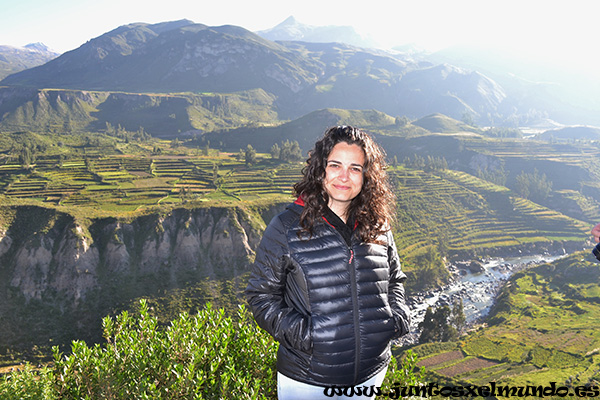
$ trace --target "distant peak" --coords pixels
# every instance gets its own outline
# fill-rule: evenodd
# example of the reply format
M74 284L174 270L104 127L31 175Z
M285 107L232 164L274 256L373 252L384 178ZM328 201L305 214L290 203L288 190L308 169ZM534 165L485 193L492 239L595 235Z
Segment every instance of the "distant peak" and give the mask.
M295 18L294 16L289 16L288 18L278 25L280 27L285 26L298 25L299 23Z
M31 43L24 46L24 48L35 51L44 52L51 52L51 50L44 44L40 42L35 42L37 43Z

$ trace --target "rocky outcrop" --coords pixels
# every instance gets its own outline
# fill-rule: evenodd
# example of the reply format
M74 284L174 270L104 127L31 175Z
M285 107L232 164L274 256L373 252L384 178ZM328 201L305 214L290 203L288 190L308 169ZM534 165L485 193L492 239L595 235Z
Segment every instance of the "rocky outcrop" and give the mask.
M117 282L121 279L141 279L145 277L159 277L163 284L173 287L183 285L191 279L235 277L246 270L253 256L265 223L259 215L250 213L239 208L217 208L177 209L165 214L154 214L142 216L129 221L121 221L114 219L98 219L87 227L78 224L71 216L53 211L27 206L28 210L17 211L11 224L0 231L0 268L9 285L20 292L27 299L41 299L50 294L79 303L89 292L106 289L107 282ZM31 213L39 215L31 219Z

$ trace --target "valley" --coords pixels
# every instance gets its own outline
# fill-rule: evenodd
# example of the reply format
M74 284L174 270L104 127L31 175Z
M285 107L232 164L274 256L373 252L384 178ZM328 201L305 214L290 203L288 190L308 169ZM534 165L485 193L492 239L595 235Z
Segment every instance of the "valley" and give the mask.
M0 252L4 304L0 313L11 329L0 331L5 360L9 354L29 358L44 357L51 344L65 345L75 337L97 342L101 317L128 308L142 297L151 299L165 324L181 311L198 310L208 300L231 310L242 300L240 292L261 233L272 216L292 200L291 188L301 174L302 162L288 162L257 152L253 164L246 163L246 152L233 153L198 144L198 139L167 140L126 134L122 139L105 133L93 135L17 133L4 137L13 141L3 155L0 170L0 201L2 234ZM417 166L408 162L389 166L389 175L397 196L397 220L393 228L410 292L433 290L448 283L447 262L478 257L573 252L583 247L589 224L522 198L508 188L447 167ZM36 151L27 164L17 143ZM24 315L15 321L14 314Z
M141 129L131 131L109 122L100 132L91 132L71 119L70 132L55 124L49 132L35 127L2 135L0 162L0 200L2 235L0 242L1 297L0 318L7 323L0 333L0 364L8 366L19 360L47 362L52 345L65 349L74 338L99 344L102 318L126 310L134 311L140 298L147 299L162 324L166 325L180 313L200 311L208 301L230 311L244 301L241 295L253 255L266 223L292 199L290 189L300 176L303 162L282 160L269 152L274 143L297 142L304 152L318 132L317 126L347 122L364 123L388 152L388 175L397 195L397 217L393 228L410 293L437 293L453 279L447 267L460 260L544 254L572 253L586 248L589 229L598 216L596 164L599 150L593 142L554 143L528 138L497 138L438 114L399 127L391 117L375 112L329 109L309 114L295 121L169 138L153 137ZM516 369L515 379L531 369L521 359L508 364L452 342L434 347L404 343L416 350L436 381L484 375L486 368ZM524 199L517 184L519 175L537 168L552 179L552 191L541 202ZM468 289L470 296L487 295L478 307L489 308L498 287L491 284L489 291Z

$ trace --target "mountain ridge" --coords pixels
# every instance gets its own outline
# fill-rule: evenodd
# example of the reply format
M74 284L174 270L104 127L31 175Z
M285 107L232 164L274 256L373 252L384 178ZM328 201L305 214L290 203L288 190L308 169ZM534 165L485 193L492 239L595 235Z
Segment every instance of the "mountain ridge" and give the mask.
M595 117L599 112L600 97L598 96L600 85L597 74L591 74L588 68L567 68L568 60L561 60L560 54L555 54L554 58L561 61L550 62L546 59L533 56L535 53L525 56L516 52L512 49L496 49L484 46L468 45L456 45L427 54L421 53L416 57L435 63L447 63L465 68L479 71L497 82L509 92L521 95L522 101L539 110L544 110L550 114L552 119L559 120L566 124L600 124L600 118ZM578 65L577 60L571 64Z
M546 64L521 62L512 55L493 54L491 50L449 49L431 53L396 47L401 50L377 50L374 43L352 40L360 35L350 26L311 26L301 23L292 16L273 28L251 33L243 27L228 25L212 27L185 19L151 24L141 22L120 26L62 55L62 59L40 69L27 67L23 73L11 70L1 84L93 90L120 90L132 92L230 92L261 88L277 97L282 117L287 120L321 108L376 109L395 116L405 115L414 119L437 112L459 119L467 114L480 125L527 126L540 125L552 119L568 125L578 124L600 125L596 85L580 76L560 76L550 70L548 82L530 78L545 73ZM391 65L375 67L360 61L361 57L371 62L383 58L403 63L405 68ZM441 80L435 74L440 65L452 66L454 78ZM469 75L480 80L459 79L459 69L470 71ZM417 72L431 69L419 78L405 76L407 71ZM437 90L427 82L432 79L443 85ZM337 74L327 74L333 66ZM421 87L428 87L427 93L421 92ZM200 40L203 31L205 41ZM187 43L178 42L178 37Z
M16 73L2 80L0 84L53 88L136 92L140 93L201 92L231 93L260 88L275 96L281 119L292 119L321 108L376 109L393 116L405 115L415 119L438 111L459 120L466 113L482 121L509 118L502 110L514 111L514 103L496 83L481 74L446 65L438 66L412 60L401 55L339 43L273 42L241 27L228 25L212 27L185 20L155 24L137 23L118 27L43 65Z

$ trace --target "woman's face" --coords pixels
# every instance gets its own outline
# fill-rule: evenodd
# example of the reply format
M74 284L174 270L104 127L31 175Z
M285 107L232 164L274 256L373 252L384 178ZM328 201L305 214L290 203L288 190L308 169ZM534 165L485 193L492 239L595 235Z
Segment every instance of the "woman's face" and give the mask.
M365 161L365 154L361 147L355 144L348 144L344 142L340 142L334 146L328 157L325 172L325 176L323 184L325 190L329 197L329 208L339 216L345 220L347 210L352 200L360 193L363 183L363 172Z

